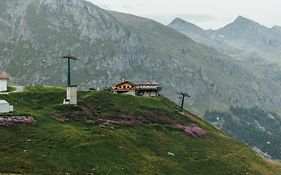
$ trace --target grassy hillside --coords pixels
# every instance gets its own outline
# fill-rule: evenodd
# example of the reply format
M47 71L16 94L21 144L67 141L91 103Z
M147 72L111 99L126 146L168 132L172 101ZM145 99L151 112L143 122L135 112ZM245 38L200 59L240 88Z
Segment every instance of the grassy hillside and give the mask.
M225 136L220 132L191 114L183 115L177 112L178 107L167 99L163 97L150 98L144 97L135 97L123 95L115 95L108 92L79 92L79 107L66 107L61 104L65 95L62 88L51 88L35 87L27 88L26 92L0 96L1 99L5 99L15 106L18 113L27 113L33 116L37 121L35 125L11 127L0 127L0 173L39 174L127 174L172 174L203 175L207 174L222 175L244 174L263 175L279 175L281 171L277 163L265 160L249 148L230 138ZM187 125L194 123L208 132L206 137L192 137L187 135L182 131L173 126L177 124ZM105 119L119 121L129 118L136 123L128 124L107 124L98 119ZM171 152L174 156L167 154Z
M235 89L229 99L231 101L237 101L233 98L239 91L246 94L238 97L239 101L237 104L233 104L229 106L222 105L219 103L215 106L216 102L207 96L196 97L196 101L195 106L207 106L204 117L207 121L211 122L217 126L227 134L251 146L259 149L263 152L268 154L271 158L281 160L281 141L280 137L281 127L281 111L271 108L276 105L280 110L280 102L276 103L272 103L268 101L267 97L274 95L275 90L268 91L270 86L274 89L281 85L280 80L280 65L276 61L276 53L279 61L280 53L279 45L274 45L280 41L280 33L273 28L268 28L253 21L240 16L232 23L220 29L211 31L204 30L195 25L178 18L173 21L169 26L183 33L187 36L198 42L209 46L216 49L220 52L232 57L233 60L237 60L241 64L250 72L259 78L245 81L248 87L254 88L246 93L246 89L241 90ZM247 105L242 103L247 100L242 98L255 91L256 94L260 94L261 88L268 92L267 95L259 97L252 101ZM264 102L258 104L260 100ZM212 104L215 108L208 105ZM217 92L223 92L221 89ZM275 98L280 98L277 95ZM260 38L267 38L266 40ZM226 97L224 93L222 96ZM274 84L273 86L268 84Z
M272 159L279 159L281 156L281 142L280 138L281 126L281 120L280 115L276 113L268 112L258 107L248 109L242 108L234 108L232 107L229 112L210 111L205 114L203 118L215 125L222 130L228 135L241 141L248 144L249 146L257 148L271 156Z

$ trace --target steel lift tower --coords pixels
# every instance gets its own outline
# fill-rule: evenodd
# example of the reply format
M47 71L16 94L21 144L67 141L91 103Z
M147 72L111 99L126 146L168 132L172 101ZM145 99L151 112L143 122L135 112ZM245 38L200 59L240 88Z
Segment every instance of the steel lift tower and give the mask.
M191 96L186 93L181 92L177 94L181 95L181 98L182 102L181 100L180 112L182 112L183 114L184 110L184 105L185 97L191 98L189 97Z
M72 56L64 56L61 58L66 59L67 59L67 70L68 68L67 75L67 96L66 100L65 98L63 103L69 105L77 105L77 85L72 85L71 80L71 60L75 61L76 60L78 59Z

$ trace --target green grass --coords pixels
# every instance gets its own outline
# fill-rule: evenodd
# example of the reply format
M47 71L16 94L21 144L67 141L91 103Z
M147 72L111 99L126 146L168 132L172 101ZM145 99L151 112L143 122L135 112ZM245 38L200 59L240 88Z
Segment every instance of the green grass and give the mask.
M25 92L0 96L1 99L5 99L15 106L16 112L28 113L37 119L37 123L32 126L23 126L6 128L0 127L0 173L39 174L91 174L148 174L203 175L207 174L222 175L246 174L263 175L276 175L281 174L277 163L271 162L262 158L246 146L224 135L200 119L193 121L208 132L208 136L203 138L195 138L186 135L181 131L172 127L168 124L140 124L132 126L109 126L105 128L100 127L100 122L86 123L82 119L77 121L59 122L50 117L55 113L67 114L67 111L59 111L67 108L60 106L66 93L62 90L42 87L28 87ZM187 116L177 113L177 105L162 97L151 98L143 97L135 97L124 95L115 95L108 92L79 92L79 108L86 106L92 106L100 115L117 118L124 113L139 117L146 111L161 113L160 118L164 114L179 122L187 124L191 122ZM169 156L167 152L172 152L176 156ZM78 111L77 115L84 113Z
M16 88L12 86L8 86L8 92L11 92L16 90Z
M65 88L52 86L27 86L29 87L25 87L24 90L26 92L51 92L58 91L60 92L65 91Z

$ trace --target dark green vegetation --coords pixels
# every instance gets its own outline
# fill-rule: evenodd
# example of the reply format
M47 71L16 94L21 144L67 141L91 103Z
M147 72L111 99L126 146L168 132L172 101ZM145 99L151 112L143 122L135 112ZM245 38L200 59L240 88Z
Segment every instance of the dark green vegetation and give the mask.
M8 92L11 92L17 90L12 86L8 86Z
M265 64L258 55L259 49L265 51L272 46L277 50L274 54L276 58L280 59L280 44L277 29L268 29L250 21L240 17L232 24L223 29L216 32L203 30L193 25L191 27L191 33L196 34L197 38L187 35L195 40L216 48L217 50L195 42L180 32L158 23L152 20L102 9L84 0L50 0L46 1L30 0L0 0L0 51L1 68L11 74L13 82L28 85L61 85L66 83L61 80L66 80L66 61L59 58L67 54L72 54L80 59L72 63L73 82L84 88L110 87L114 83L124 78L132 81L141 82L151 80L155 80L163 86L165 96L175 101L179 100L177 91L188 92L192 97L189 102L191 110L201 115L208 110L228 111L230 106L250 108L255 104L269 111L280 112L281 99L274 94L281 94L280 67L276 64ZM273 55L267 53L261 57L269 58ZM180 20L179 27L186 27ZM247 47L253 43L256 47ZM240 40L232 42L236 37ZM208 32L212 33L211 38Z
M80 92L78 111L70 107L63 107L61 103L66 93L56 88L41 88L28 88L26 92L6 95L1 95L0 98L5 99L15 106L16 111L31 114L37 121L36 125L5 128L0 128L0 172L5 173L44 174L84 174L89 173L100 174L177 174L204 175L208 174L217 175L249 174L256 175L276 175L281 174L277 163L266 160L247 147L226 136L206 123L190 114L185 116L176 112L178 108L175 104L163 97L150 98L142 97L134 97L123 95L115 95L108 92ZM101 122L95 120L97 114L110 118L118 118L129 114L135 117L141 117L144 112L150 112L154 114L161 113L159 116L155 115L156 121L132 125L109 125L101 127ZM162 120L162 115L171 118L175 121L185 124L193 122L208 132L207 137L196 138L185 135L182 131L174 128L169 120ZM53 118L54 114L60 114L71 119L64 122L60 122ZM72 118L71 114L66 108L76 113L76 117ZM174 153L176 156L169 156L168 152ZM87 118L82 117L87 114ZM80 114L82 119L78 118Z
M253 147L256 147L260 149L265 153L268 153L274 159L279 159L281 156L281 146L280 148L281 142L280 138L281 128L281 120L279 115L275 113L270 113L263 110L257 107L248 109L242 108L231 108L230 112L208 112L204 115L204 119L209 121L216 125L221 129L227 134L248 144Z
M205 111L215 111L210 113L205 114L205 118L210 121L215 123L228 134L235 137L248 144L270 154L271 157L281 160L281 145L280 134L281 130L280 103L274 100L281 100L281 97L275 94L280 94L280 70L281 64L280 60L281 54L280 50L281 42L281 32L277 26L269 28L249 19L240 16L236 20L222 28L215 30L204 30L195 25L178 18L173 21L169 26L181 32L187 36L200 43L206 44L216 49L220 52L230 56L234 60L246 67L248 71L255 75L259 79L252 79L240 74L240 78L244 77L247 82L247 88L240 89L239 85L228 99L233 102L228 108L222 109L210 109ZM252 93L259 94L255 100L247 104L248 99L243 99L244 97L251 96ZM209 87L211 89L217 84L215 83ZM237 95L241 92L245 94L241 96ZM216 121L217 116L222 120ZM231 106L236 107L230 110ZM261 95L262 90L265 94Z

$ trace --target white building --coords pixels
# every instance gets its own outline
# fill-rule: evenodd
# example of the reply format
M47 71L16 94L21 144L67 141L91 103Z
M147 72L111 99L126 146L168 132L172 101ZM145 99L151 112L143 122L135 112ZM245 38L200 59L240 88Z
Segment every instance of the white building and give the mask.
M7 73L3 72L1 72L0 75L0 92L4 92L8 91L8 83L9 77Z
M0 100L0 113L6 113L13 112L13 106L10 106L8 102L4 100Z
M67 89L67 98L63 100L65 101L62 103L72 105L77 105L77 86L75 85L71 86L68 86Z

